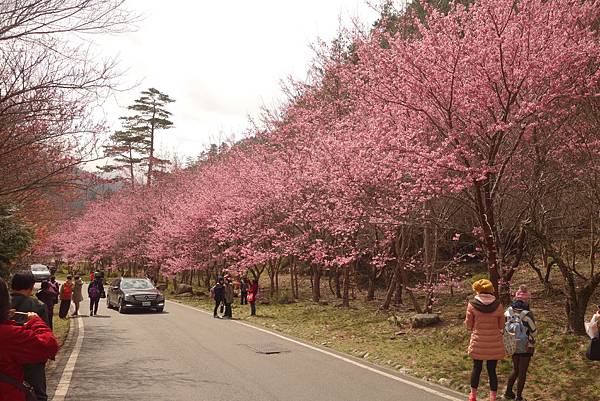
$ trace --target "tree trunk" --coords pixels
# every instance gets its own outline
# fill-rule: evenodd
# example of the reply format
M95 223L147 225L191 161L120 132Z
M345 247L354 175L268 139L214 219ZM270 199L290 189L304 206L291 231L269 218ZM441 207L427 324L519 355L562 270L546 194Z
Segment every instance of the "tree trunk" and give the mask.
M296 299L299 299L299 291L298 272L298 267L296 263L296 261L294 258L294 295Z
M344 281L343 282L343 289L342 306L347 308L348 306L349 308L349 299L350 277L350 264L349 264L343 268Z
M600 283L600 274L596 274L588 279L583 287L577 284L574 272L569 265L569 261L565 260L561 256L554 248L546 236L534 229L530 228L531 231L538 240L541 245L545 248L548 254L556 264L563 277L564 293L566 297L566 303L565 308L567 316L569 331L579 335L586 335L584 321L585 323L585 313L591 297L594 293Z
M342 297L341 286L341 282L340 278L341 274L338 267L337 266L334 273L335 293L336 298L341 299Z
M396 280L396 284L394 300L394 305L397 307L403 304L403 286L401 282L398 277Z
M375 297L376 281L376 275L375 268L371 265L368 269L368 282L367 295L366 300L369 301L373 301Z
M322 269L320 266L314 265L312 267L313 272L312 277L312 300L315 302L319 302L321 296L320 291L320 282L322 273Z
M392 297L394 293L396 288L399 284L400 266L401 261L397 261L396 268L393 274L387 289L385 298L383 303L380 309L388 310L391 303Z
M153 111L151 127L150 136L150 144L148 164L148 169L147 186L151 185L153 169L154 142L155 130L155 124L154 122L156 114L156 106L154 106L154 111Z

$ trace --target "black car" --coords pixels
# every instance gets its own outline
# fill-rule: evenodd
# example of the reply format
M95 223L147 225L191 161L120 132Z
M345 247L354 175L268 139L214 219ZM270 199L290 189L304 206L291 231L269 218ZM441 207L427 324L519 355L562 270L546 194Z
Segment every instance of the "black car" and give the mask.
M143 278L117 278L111 284L107 296L107 308L116 308L121 314L132 309L151 309L162 313L164 309L165 300L164 296L155 287L149 279Z

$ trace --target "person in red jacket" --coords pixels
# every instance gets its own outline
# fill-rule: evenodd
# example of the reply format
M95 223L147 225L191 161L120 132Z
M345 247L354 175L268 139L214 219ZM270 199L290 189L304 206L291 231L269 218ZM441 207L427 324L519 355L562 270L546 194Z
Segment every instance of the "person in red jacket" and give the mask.
M58 350L58 343L51 330L36 313L27 313L27 322L22 326L17 325L14 321L9 320L10 304L9 292L5 281L0 278L0 344L3 344L0 348L0 401L26 401L25 392L16 385L10 382L22 383L24 378L23 365L28 364L39 363L55 357Z
M248 290L247 300L250 305L251 309L251 316L255 316L256 314L256 302L259 290L259 287L258 280L254 279Z

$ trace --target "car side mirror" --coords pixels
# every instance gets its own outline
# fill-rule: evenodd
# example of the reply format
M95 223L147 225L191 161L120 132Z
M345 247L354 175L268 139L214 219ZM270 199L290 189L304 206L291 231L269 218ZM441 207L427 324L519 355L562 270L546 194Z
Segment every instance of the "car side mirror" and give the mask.
M119 287L118 286L114 286L110 288L113 290L119 290Z

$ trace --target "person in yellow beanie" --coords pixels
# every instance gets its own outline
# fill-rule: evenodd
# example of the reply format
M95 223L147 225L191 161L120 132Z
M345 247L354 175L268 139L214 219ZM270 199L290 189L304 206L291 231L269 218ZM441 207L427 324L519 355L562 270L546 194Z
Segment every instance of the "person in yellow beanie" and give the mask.
M476 294L494 294L494 289L493 285L490 280L485 279L482 279L475 281L472 286L473 289Z
M471 377L471 392L468 401L476 401L482 367L485 360L490 384L490 401L496 401L497 397L498 381L496 371L498 360L503 359L505 355L502 333L504 326L504 308L494 295L494 285L487 278L473 282L472 288L476 295L468 304L466 313L465 324L471 334L468 353L473 360L473 367Z

